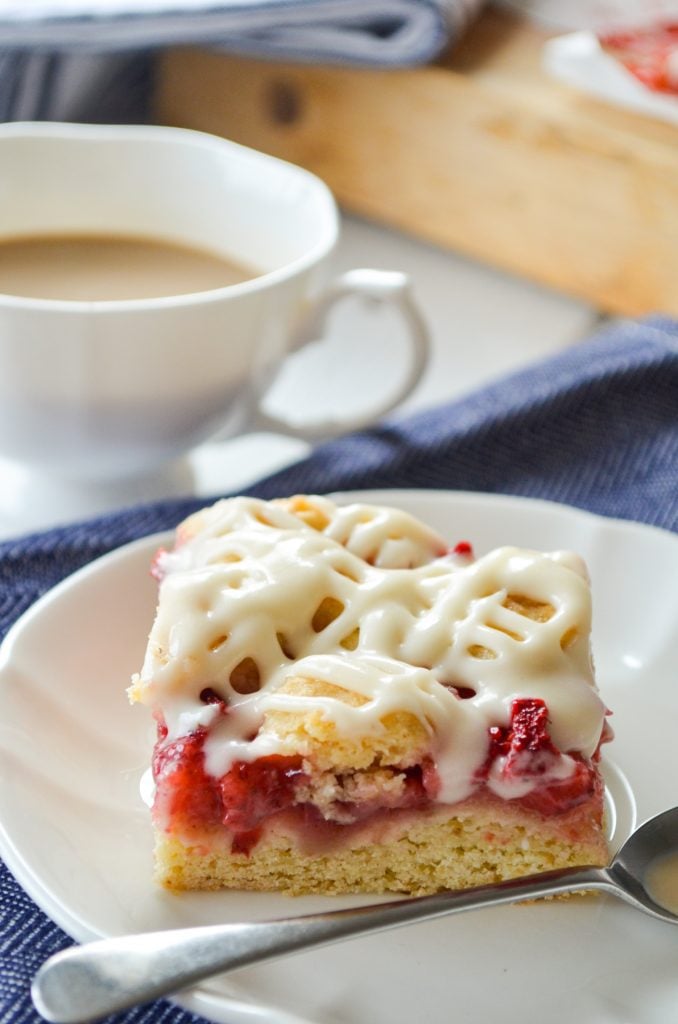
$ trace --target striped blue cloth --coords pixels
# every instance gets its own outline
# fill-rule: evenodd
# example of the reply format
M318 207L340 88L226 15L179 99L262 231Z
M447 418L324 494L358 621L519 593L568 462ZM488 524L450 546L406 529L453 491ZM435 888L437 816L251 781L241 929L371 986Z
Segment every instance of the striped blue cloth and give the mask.
M457 402L402 420L391 420L375 428L319 446L309 458L258 483L248 492L266 498L293 493L380 487L448 488L512 494L560 501L601 514L640 521L678 532L678 321L658 317L641 322L628 321L611 327L592 339ZM194 498L148 505L0 544L0 632L3 636L13 621L44 591L87 562L121 544L173 525L198 506ZM29 983L37 968L51 954L71 941L35 907L6 869L0 865L0 1024L35 1024L39 1019L30 1002ZM197 1018L162 1001L115 1018L125 1024L189 1024Z
M165 46L208 45L236 54L300 61L391 67L426 63L459 37L485 0L333 0L0 0L0 120L142 120L149 90L139 86L153 66L149 52Z

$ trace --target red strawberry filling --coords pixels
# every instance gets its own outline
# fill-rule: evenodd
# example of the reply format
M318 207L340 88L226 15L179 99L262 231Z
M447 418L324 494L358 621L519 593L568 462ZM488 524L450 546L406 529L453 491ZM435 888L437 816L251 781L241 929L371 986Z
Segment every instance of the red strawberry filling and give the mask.
M222 822L235 833L251 831L272 815L293 805L295 801L295 786L306 779L302 766L301 756L287 757L279 755L270 755L251 762L235 762L228 773L218 780L223 809Z
M169 743L159 740L154 751L152 763L153 776L157 787L155 809L161 812L171 831L176 827L181 831L208 828L218 825L223 819L222 803L216 781L205 772L203 745L207 730L201 726L193 733ZM159 724L159 735L166 731L164 724Z
M493 764L499 756L505 759L500 774L503 780L535 779L546 775L560 756L560 752L551 739L548 727L548 709L541 699L525 698L512 701L510 724L506 727L494 726L489 729L490 745L487 759L480 773L480 779L486 780ZM513 802L546 816L562 814L598 794L601 786L598 775L592 764L577 754L571 754L575 767L573 773L567 778L536 787Z
M232 851L248 854L261 837L262 824L276 815L293 810L301 814L304 821L312 821L315 828L337 831L337 822L324 822L316 807L297 802L298 789L309 781L300 756L267 755L252 762L236 761L222 778L217 779L205 772L203 748L207 730L202 726L190 735L167 743L167 731L162 721L158 721L158 739L153 758L153 772L157 789L154 814L167 830L183 834L226 827L232 837ZM513 702L509 726L489 728L489 753L477 780L482 789L495 762L502 757L501 778L536 781L547 773L560 754L549 736L547 706L538 699L518 699ZM574 754L575 771L563 780L534 786L526 795L507 801L545 816L557 816L602 793L602 785L592 763ZM348 822L362 821L380 813L434 805L440 782L432 761L401 771L404 781L401 794L395 802L367 801L363 804L346 804L341 807Z
M548 710L544 702L538 699L517 699L512 702L510 724L506 727L494 726L489 729L490 747L486 764L487 771L494 760L502 755L505 759L502 775L507 778L514 778L518 776L536 776L545 774L560 753L551 741L548 729Z
M622 32L602 37L601 42L611 55L621 62L626 69L648 88L654 91L666 93L678 93L678 24L666 24L643 30Z
M581 760L576 760L574 773L566 779L545 787L538 788L520 798L519 802L523 807L533 810L546 817L560 814L585 802L593 797L602 798L602 781L591 765Z

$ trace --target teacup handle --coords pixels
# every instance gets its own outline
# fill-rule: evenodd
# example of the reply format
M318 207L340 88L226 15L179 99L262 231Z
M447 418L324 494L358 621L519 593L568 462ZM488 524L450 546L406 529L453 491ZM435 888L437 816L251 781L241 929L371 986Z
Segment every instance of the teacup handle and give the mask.
M317 441L364 428L385 415L410 394L419 381L427 365L429 353L429 332L422 315L412 295L409 278L405 273L370 269L354 269L336 278L316 300L295 334L291 351L322 337L325 322L336 303L349 296L362 296L372 301L390 305L398 311L406 326L411 355L404 377L395 394L372 405L361 413L345 417L335 417L302 426L290 424L286 420L266 413L259 408L254 417L254 429L269 430L311 441Z

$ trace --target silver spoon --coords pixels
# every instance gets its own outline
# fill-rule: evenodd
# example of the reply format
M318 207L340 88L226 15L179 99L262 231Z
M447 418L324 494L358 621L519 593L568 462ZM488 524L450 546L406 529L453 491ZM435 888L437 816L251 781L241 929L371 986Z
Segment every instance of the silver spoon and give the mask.
M40 1015L54 1024L81 1024L190 986L210 976L287 954L364 934L471 909L585 890L598 890L617 897L662 921L678 925L678 915L656 903L646 888L647 869L662 855L678 852L678 806L648 821L631 835L608 868L580 867L563 869L484 886L375 905L271 921L196 927L106 939L71 948L50 958L39 971L32 986L33 1001Z

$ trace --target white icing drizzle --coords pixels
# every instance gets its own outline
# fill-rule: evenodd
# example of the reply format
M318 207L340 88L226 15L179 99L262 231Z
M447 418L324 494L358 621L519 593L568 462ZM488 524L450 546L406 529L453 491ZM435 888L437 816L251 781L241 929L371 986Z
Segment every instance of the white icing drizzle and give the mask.
M373 734L387 714L400 710L412 713L427 729L441 784L438 800L451 803L466 798L477 785L477 773L487 757L489 726L509 724L512 701L518 697L541 698L548 706L550 734L563 755L552 759L544 776L503 779L501 757L494 762L487 785L501 797L521 796L535 786L567 777L575 767L569 752L591 756L599 743L605 711L594 684L588 642L591 615L589 586L584 563L570 552L542 553L505 546L476 560L449 554L440 536L402 511L360 504L339 508L326 498L311 499L329 521L321 533L281 506L248 497L223 501L201 514L196 534L159 559L163 574L158 609L142 670L132 686L135 698L162 710L172 740L202 725L209 729L205 750L207 771L221 777L235 760L251 760L280 749L274 732L256 733L268 710L318 711L332 721L341 736ZM291 675L318 679L361 694L367 701L354 707L328 696L294 696L279 689ZM255 661L261 685L255 693L240 693L228 682L234 669L247 658ZM548 621L536 621L512 607L511 594L553 609ZM319 632L312 627L319 606L332 597L336 617ZM224 696L230 707L226 716L199 696L208 686ZM462 701L450 686L467 688L475 694ZM348 651L342 642L358 631L356 648Z

